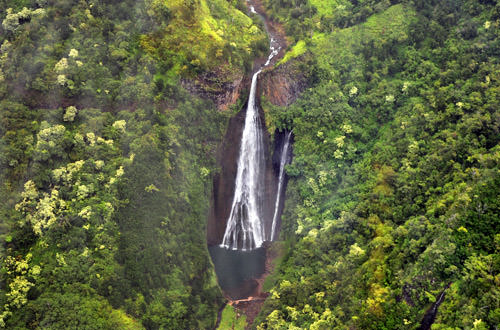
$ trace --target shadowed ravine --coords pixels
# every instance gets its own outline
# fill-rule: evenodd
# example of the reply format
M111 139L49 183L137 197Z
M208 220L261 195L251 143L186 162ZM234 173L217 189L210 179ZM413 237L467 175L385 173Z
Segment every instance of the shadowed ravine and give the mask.
M261 295L261 286L263 275L269 271L267 246L279 236L280 218L283 207L286 182L284 167L291 159L291 132L277 132L272 147L269 134L265 126L264 114L259 103L258 77L264 68L272 66L281 55L280 51L284 45L284 39L269 22L265 16L260 14L263 9L260 3L249 1L248 5L250 13L258 13L264 21L270 40L270 50L267 59L256 59L251 82L249 98L244 108L229 122L228 129L219 154L220 173L214 177L212 205L207 228L207 240L219 283L227 298L234 302L242 299L248 302Z

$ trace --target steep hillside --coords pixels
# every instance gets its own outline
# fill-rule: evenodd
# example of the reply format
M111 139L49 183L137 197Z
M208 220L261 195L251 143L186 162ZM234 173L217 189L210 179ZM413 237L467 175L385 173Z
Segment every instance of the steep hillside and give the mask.
M500 323L499 285L500 260L500 179L499 166L500 156L499 5L494 1L268 1L266 5L296 41L282 61L310 71L309 87L294 104L287 107L265 105L273 127L292 129L295 136L294 159L287 172L291 178L283 223L282 239L288 242L289 250L280 266L271 294L256 324L258 329L418 329L426 313L425 330L435 315L433 329L495 329ZM430 307L439 299L439 309Z
M242 80L253 60L267 46L267 39L257 19L253 20L243 13L244 6L237 1L27 1L0 2L0 176L1 188L0 225L1 255L0 328L81 329L208 329L213 327L223 298L217 285L205 242L205 224L208 211L211 176L215 169L215 151L224 132L230 112L221 112L210 99L216 100L218 90L226 81ZM197 85L200 79L202 83L197 91L204 99L188 93L182 86Z

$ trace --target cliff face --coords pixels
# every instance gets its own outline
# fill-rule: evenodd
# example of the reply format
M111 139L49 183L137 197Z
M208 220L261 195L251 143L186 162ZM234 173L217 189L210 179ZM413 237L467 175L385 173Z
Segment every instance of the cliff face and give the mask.
M306 88L308 79L305 74L296 68L295 61L290 61L270 70L265 70L261 75L259 83L259 88L258 92L260 96L265 96L272 104L280 106L288 106L294 102Z
M239 156L241 136L243 131L246 111L246 104L243 109L229 121L228 129L218 156L218 162L220 165L220 172L214 176L211 210L209 215L207 227L207 242L209 246L221 244L224 234L227 221L231 210L232 202L234 195L234 187L237 171L237 161ZM264 144L265 166L265 184L264 191L265 197L262 209L266 231L270 230L277 184L277 177L273 168L270 147L270 138L265 126L264 113L259 106L259 112L261 119Z
M234 183L236 176L241 136L244 125L246 106L230 120L226 134L218 156L220 167L220 172L214 176L211 212L209 216L207 230L207 242L209 246L220 244L222 240L231 208L234 191ZM263 95L273 104L280 106L287 106L293 103L307 86L308 77L299 71L295 61L291 61L272 69L263 71L259 77L258 90L259 95ZM267 231L270 230L273 208L276 196L277 179L279 170L279 158L281 149L276 153L277 144L274 148L274 169L270 149L274 147L270 145L270 137L265 126L264 113L259 105L259 110L263 127L266 162L266 169L265 204L263 209ZM208 97L215 101L221 110L231 104L232 97L238 98L241 87L247 83L242 79L237 87L236 82L224 93L206 92ZM283 136L277 136L278 140L281 144Z
M274 65L284 55L287 44L283 27L280 24L270 21L266 13L261 0L251 0L248 4L255 8L265 23L266 30L274 47L280 46L280 51L272 60L269 67L264 70L259 76L258 81L256 102L258 106L261 119L264 142L265 166L265 183L262 210L266 232L270 232L271 228L277 187L278 172L273 164L272 155L276 155L271 144L271 139L265 125L265 115L260 105L260 96L265 95L273 104L286 106L294 102L299 95L305 88L307 79L303 73L297 68L297 61L291 61L274 69ZM226 135L219 151L218 160L220 167L220 172L214 176L212 200L212 205L207 224L207 242L209 246L220 244L222 240L231 208L234 192L234 186L237 170L237 162L240 150L240 144L245 118L246 106L230 120ZM250 84L250 77L239 76L220 78L224 76L216 73L208 73L194 81L183 81L183 86L191 92L214 101L220 110L226 109L237 100L243 87L248 88ZM253 73L263 66L268 57L263 57L255 59Z
M202 98L209 99L213 101L219 110L226 110L231 105L235 103L240 95L242 89L246 83L243 74L236 74L230 79L222 82L220 78L216 73L208 72L201 75L195 80L182 79L181 82L182 86L192 94L196 95Z
M218 164L220 164L220 171L213 177L213 187L211 208L207 226L207 242L209 246L220 244L225 230L227 219L229 215L234 191L234 183L237 171L237 158L239 154L240 141L244 124L245 111L241 110L237 115L230 119L227 131L218 155Z

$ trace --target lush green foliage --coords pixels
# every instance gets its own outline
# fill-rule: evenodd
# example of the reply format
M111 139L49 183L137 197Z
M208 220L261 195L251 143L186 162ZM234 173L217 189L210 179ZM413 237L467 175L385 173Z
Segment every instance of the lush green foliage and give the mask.
M222 312L221 321L218 329L223 330L229 329L238 330L244 330L246 323L246 315L240 315L231 305L227 305Z
M188 74L199 73L205 70L219 70L230 77L234 76L243 67L250 68L254 57L259 54L256 50L265 50L267 45L267 37L257 25L259 21L254 22L246 15L223 0L211 0L189 1L179 0L171 1L153 0L150 9L159 26L154 32L141 37L141 43L145 49L159 59L164 69L168 69L170 74L179 73Z
M298 61L314 61L312 85L295 104L285 109L267 105L273 127L293 129L295 137L294 161L286 170L292 178L289 184L282 236L291 243L290 250L280 266L278 279L257 322L258 329L415 329L439 293L451 285L439 310L433 329L492 329L499 326L500 232L500 147L499 120L500 116L499 5L494 1L405 1L399 4L379 1L336 2L332 11L321 1L270 1L266 3L296 40L304 40L307 50Z
M25 0L0 2L0 199L1 280L0 303L0 328L152 329L212 329L222 299L204 242L211 174L216 170L214 155L228 118L210 103L188 94L181 88L180 79L211 78L217 85L248 71L252 58L262 53L266 43L259 21L241 14L241 2L216 0L170 1L116 1ZM330 0L265 0L271 17L283 23L293 45L281 63L292 62L294 69L306 71L311 85L294 105L284 109L264 103L270 127L294 129L294 162L286 168L290 181L282 232L286 254L265 284L271 293L255 325L258 329L415 329L440 292L447 290L433 329L493 329L500 326L500 43L500 5L497 1L447 0L364 1ZM223 312L221 327L241 327L246 322L229 306Z
M204 329L213 327L223 298L217 285L205 243L205 227L212 173L216 170L215 153L227 121L227 115L219 112L211 102L190 95L180 87L180 78L193 79L209 70L218 71L221 80L228 79L227 73L242 74L265 41L263 30L235 7L243 8L239 2L213 1L35 1L0 1L0 175L2 204L0 208L1 272L0 327L12 328L83 329Z

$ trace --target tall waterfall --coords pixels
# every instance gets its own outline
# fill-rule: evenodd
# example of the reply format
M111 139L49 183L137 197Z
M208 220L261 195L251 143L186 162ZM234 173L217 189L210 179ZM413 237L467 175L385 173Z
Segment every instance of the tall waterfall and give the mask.
M264 163L265 159L262 132L262 127L258 109L255 104L258 75L262 72L262 67L253 75L247 108L238 161L234 195L230 213L221 246L227 248L235 250L250 250L261 247L267 235L262 215L262 201L264 197ZM274 56L278 54L280 48L272 37L270 47L271 52L264 67L268 66Z
M287 163L288 159L288 152L290 141L291 131L285 135L284 143L281 155L279 172L278 183L275 205L272 223L270 241L275 240L276 229L276 225L278 218L278 213L280 205L280 198L282 193L282 189L284 180L284 168Z

